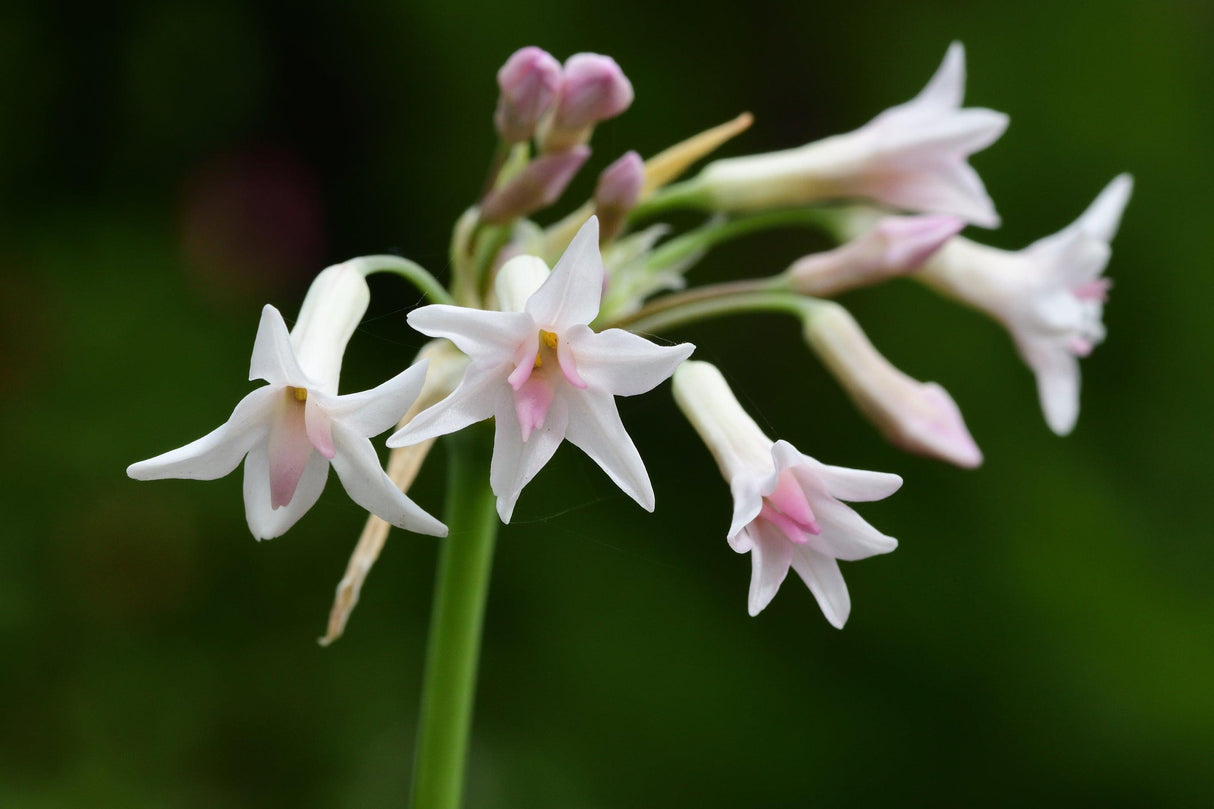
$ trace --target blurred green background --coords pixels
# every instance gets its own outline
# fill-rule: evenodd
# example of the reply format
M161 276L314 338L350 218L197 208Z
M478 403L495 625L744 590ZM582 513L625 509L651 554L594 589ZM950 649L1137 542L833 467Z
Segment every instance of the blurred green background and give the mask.
M568 199L584 198L598 169L630 147L647 154L747 109L758 121L726 154L781 148L851 128L919 91L954 38L969 48L969 102L1011 113L1009 133L974 160L1007 224L976 238L1015 249L1070 222L1116 172L1130 170L1139 182L1114 250L1108 341L1086 363L1080 426L1066 441L1046 430L1029 375L999 327L905 282L847 296L877 346L911 375L944 383L959 402L988 462L968 473L888 448L804 349L795 322L751 317L679 332L725 370L762 425L824 461L903 474L902 492L861 512L903 543L895 554L844 567L855 608L845 631L830 629L803 585L791 579L760 618L745 615L750 562L727 548L728 491L664 388L620 405L656 484L658 513L645 515L583 455L566 446L526 492L500 543L489 607L468 788L468 807L1080 806L1214 806L1214 551L1208 514L1211 472L1210 188L1214 183L1214 8L1208 2L735 4L730 2L245 4L227 0L77 4L8 0L0 9L0 408L6 441L0 507L0 807L378 807L405 803L437 541L394 532L342 642L326 650L315 644L363 517L335 485L287 537L257 545L244 527L238 475L212 483L128 481L124 466L190 440L221 422L241 395L258 311L267 300L293 316L312 273L353 255L395 250L442 272L449 226L477 191L492 145L493 72L513 49L534 42L562 57L584 49L614 54L637 89L632 111L598 130L593 162ZM350 346L343 388L361 390L398 371L421 342L403 323L417 293L390 277L375 280L373 310ZM768 274L813 246L805 234L785 232L714 252L700 278ZM435 452L413 493L422 505L440 510L443 456Z

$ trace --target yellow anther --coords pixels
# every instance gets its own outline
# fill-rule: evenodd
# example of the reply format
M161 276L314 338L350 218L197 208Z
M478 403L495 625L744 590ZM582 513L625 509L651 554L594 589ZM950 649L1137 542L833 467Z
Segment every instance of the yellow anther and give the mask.
M542 357L538 352L534 362L534 368L539 368L543 365Z
M556 349L558 345L558 338L556 334L545 330L540 330L540 338L547 347L551 349Z
M295 399L300 402L305 402L307 398L307 390L308 389L290 386L289 387Z

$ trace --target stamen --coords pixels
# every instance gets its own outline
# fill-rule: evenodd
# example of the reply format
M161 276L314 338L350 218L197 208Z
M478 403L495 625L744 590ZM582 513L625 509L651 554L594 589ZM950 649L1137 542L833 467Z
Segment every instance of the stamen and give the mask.
M288 386L288 389L297 401L301 402L305 402L307 398L307 389L293 386Z
M551 349L556 349L558 345L558 338L556 334L545 330L541 329L539 334L541 339L546 346Z

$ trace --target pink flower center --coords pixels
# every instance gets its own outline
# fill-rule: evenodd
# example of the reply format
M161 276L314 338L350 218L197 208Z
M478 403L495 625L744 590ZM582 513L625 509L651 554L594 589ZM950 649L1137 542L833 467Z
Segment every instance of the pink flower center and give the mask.
M331 460L335 455L330 420L325 412L314 404L308 407L308 389L286 386L279 412L270 430L268 452L271 498L271 506L276 509L290 504L306 466L314 450Z
M780 529L791 542L802 544L808 541L807 535L819 535L821 531L804 490L790 470L786 469L780 472L775 490L764 498L759 518L766 520Z
M566 341L562 342L556 333L541 329L534 343L524 343L516 356L516 366L507 379L514 391L514 402L524 441L528 440L533 430L542 427L555 394L555 383L562 377L571 385L583 389L588 386L578 373L573 355ZM556 377L553 368L560 368L561 377Z

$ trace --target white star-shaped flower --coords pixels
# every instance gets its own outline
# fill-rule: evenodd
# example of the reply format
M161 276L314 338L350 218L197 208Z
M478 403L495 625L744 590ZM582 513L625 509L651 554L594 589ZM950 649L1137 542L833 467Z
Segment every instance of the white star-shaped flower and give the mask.
M517 256L500 269L496 285L500 312L441 305L426 306L409 314L409 324L426 335L449 339L471 359L460 385L449 397L420 414L387 441L389 446L405 446L451 432L494 416L495 436L490 479L501 519L508 523L521 490L543 467L566 438L596 462L621 489L648 511L654 509L654 493L640 455L620 420L614 397L642 394L664 381L695 348L688 343L664 348L622 329L593 332L588 325L599 312L604 272L598 245L598 223L594 216L584 225L550 274L542 260L532 256Z
M227 475L244 459L244 501L249 529L258 540L281 536L319 499L332 464L351 498L362 507L402 529L444 537L448 529L405 496L385 474L369 438L393 427L417 396L425 379L426 365L421 362L372 390L340 396L336 392L344 347L366 308L368 294L362 273L346 265L337 265L320 274L310 290L295 328L289 335L281 314L272 306L264 306L251 360L249 378L269 382L242 398L225 424L186 446L129 466L128 476L140 480L175 478L211 480Z
M752 554L752 572L747 611L754 617L769 604L792 567L809 588L830 624L841 629L850 614L850 597L837 561L854 561L895 550L898 541L879 532L841 501L871 501L885 498L901 487L902 479L897 475L829 466L799 452L789 442L770 440L743 409L718 370L707 362L688 362L676 372L673 387L676 400L713 455L731 488L735 505L727 539L735 552Z

